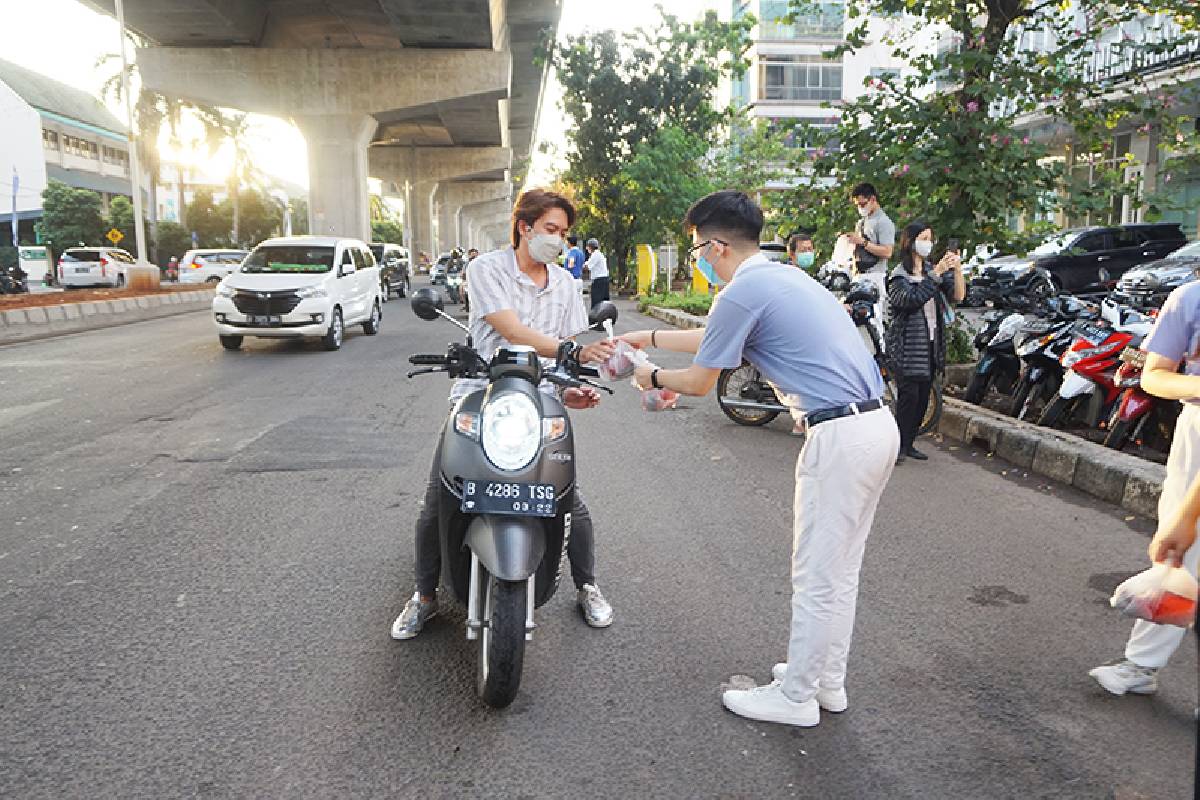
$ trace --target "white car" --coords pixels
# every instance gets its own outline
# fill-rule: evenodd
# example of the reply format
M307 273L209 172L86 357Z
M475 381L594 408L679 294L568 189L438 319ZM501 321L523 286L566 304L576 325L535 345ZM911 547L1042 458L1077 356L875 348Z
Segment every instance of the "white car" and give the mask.
M186 284L217 283L237 268L248 253L244 250L228 249L194 249L186 252L179 262L179 283Z
M218 284L212 307L220 342L227 350L239 350L245 336L264 338L320 338L326 350L339 350L347 325L362 324L364 332L372 336L378 332L383 312L379 270L367 245L360 240L336 237L303 236L270 239L255 247L238 268Z
M126 283L126 268L135 263L135 259L123 249L107 247L77 247L64 250L59 259L57 266L59 284L64 288L88 286L102 286L123 287Z

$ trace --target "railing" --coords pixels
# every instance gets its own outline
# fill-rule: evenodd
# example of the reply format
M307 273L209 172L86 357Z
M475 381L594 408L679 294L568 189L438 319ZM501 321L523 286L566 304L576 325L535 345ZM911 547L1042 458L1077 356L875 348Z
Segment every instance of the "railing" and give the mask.
M764 20L760 25L760 39L765 40L825 39L832 40L841 40L844 35L844 19L842 13L836 14L802 17L791 23L786 23L776 20Z
M1113 42L1103 46L1084 64L1083 71L1086 81L1097 83L1115 83L1139 75L1145 76L1190 64L1200 65L1200 37L1193 37L1181 42L1175 47L1158 52L1136 48L1122 42Z
M783 86L762 86L760 100L791 101L836 101L842 99L842 88L822 88Z

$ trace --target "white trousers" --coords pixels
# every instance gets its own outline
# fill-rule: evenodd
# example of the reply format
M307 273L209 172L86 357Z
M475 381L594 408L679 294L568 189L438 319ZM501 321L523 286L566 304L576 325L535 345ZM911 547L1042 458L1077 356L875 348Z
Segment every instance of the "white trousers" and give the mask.
M787 674L782 685L783 692L795 702L806 702L820 689L843 689L855 615L859 574L866 542L880 498L893 469L899 448L899 428L887 407L860 415L852 415L818 424L810 429L797 461L792 566L792 615Z
M1200 406L1184 404L1174 431L1158 511L1159 520L1164 520L1180 506L1186 496L1188 488L1200 471ZM1140 667L1163 668L1185 637L1186 630L1176 626L1155 624L1140 620L1135 623L1126 647L1125 657ZM1184 554L1183 565L1195 578L1200 560L1200 544L1195 544Z

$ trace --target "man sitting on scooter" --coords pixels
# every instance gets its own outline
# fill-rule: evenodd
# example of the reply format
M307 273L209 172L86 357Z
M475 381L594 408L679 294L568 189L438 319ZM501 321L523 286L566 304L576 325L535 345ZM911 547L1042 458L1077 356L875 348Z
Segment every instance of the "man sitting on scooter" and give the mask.
M470 330L477 352L486 362L504 344L532 346L543 358L556 358L561 342L588 329L588 311L568 271L547 268L563 249L563 238L575 220L575 208L563 195L534 188L519 196L513 212L512 246L481 255L470 262L471 297ZM435 453L423 506L416 524L416 590L391 628L391 636L398 640L414 638L438 611L436 593L441 571L437 510L440 485L439 454ZM596 586L594 574L594 535L590 513L576 487L568 554L579 606L588 625L600 628L611 625L614 611ZM565 389L562 402L570 409L585 409L597 406L600 395L592 388ZM615 351L613 343L605 340L582 347L580 362L606 361ZM461 379L456 382L449 398L451 404L487 385L486 379ZM555 391L548 383L543 383L542 391Z

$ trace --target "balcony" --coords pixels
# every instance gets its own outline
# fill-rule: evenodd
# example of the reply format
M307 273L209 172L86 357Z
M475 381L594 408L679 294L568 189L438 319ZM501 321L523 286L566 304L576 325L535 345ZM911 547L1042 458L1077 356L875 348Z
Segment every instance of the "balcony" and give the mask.
M1179 67L1191 65L1200 66L1200 37L1191 37L1175 47L1159 52L1150 52L1132 48L1119 42L1112 42L1101 46L1083 66L1085 80L1099 84L1115 84L1136 76L1145 77Z
M825 41L840 41L844 36L844 21L840 13L837 17L823 16L801 18L790 24L774 20L762 22L760 26L760 41L820 40Z
M760 101L809 102L840 101L842 97L842 91L840 87L833 88L815 87L781 86L772 86L768 85L761 88Z

